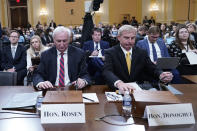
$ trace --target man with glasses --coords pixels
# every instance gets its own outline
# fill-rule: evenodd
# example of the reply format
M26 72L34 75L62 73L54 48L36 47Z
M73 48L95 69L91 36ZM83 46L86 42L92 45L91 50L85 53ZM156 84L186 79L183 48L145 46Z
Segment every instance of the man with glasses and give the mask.
M2 52L2 69L7 71L8 72L17 72L17 85L23 85L23 81L25 76L26 76L27 72L26 67L26 51L24 47L22 45L18 44L18 42L20 34L15 30L12 30L9 37L10 43L10 45L3 47Z
M153 27L150 27L147 33L147 36L143 39L145 40L141 40L137 42L136 46L145 50L146 50L152 62L155 64L157 63L157 59L163 57L170 57L169 52L168 54L168 50L165 44L165 43L162 38L158 37L160 36L160 31L159 27L155 26L151 26ZM180 81L179 74L177 70L173 70L173 72L174 78L172 82L175 83L179 83ZM154 78L146 77L152 79Z

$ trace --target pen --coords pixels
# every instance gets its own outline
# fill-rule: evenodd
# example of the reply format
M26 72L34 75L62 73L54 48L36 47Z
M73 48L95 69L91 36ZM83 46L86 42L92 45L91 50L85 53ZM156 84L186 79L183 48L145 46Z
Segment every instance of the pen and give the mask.
M83 98L92 102L96 102L93 100L83 96L82 98Z

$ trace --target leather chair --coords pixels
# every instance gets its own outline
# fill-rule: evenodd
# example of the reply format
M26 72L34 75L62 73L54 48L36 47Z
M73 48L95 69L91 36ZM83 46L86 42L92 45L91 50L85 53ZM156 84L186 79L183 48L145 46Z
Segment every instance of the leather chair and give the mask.
M0 86L12 86L17 85L17 72L6 72L0 71Z

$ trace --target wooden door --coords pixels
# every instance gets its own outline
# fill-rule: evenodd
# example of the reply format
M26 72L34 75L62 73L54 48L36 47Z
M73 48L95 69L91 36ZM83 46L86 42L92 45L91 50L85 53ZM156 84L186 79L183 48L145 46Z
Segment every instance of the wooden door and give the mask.
M27 22L28 22L27 18L28 20L27 15L27 8L25 7L19 7L15 8L10 8L11 12L10 10L11 14L11 22L12 28L23 27L27 27Z

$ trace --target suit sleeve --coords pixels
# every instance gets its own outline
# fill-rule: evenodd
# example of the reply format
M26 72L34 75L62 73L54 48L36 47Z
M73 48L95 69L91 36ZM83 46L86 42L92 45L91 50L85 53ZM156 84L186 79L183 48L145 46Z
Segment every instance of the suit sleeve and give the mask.
M79 65L79 77L86 80L88 83L89 86L91 83L90 77L87 70L87 66L85 54L84 52L81 58L81 61Z
M104 77L106 81L109 85L110 87L114 87L114 85L115 81L120 80L113 72L114 72L113 65L114 64L112 58L113 60L112 55L112 53L108 50L106 50L105 53L105 58L104 69L102 74Z
M88 46L92 43L88 42L85 42L83 45L82 49L83 49L86 54L87 59L90 55L91 55L92 51L90 51L90 46Z
M33 85L36 87L37 84L41 82L42 82L46 81L44 79L46 73L45 72L45 67L44 69L45 65L45 53L43 53L42 52L41 57L40 63L37 69L34 74L33 81Z
M19 63L15 65L15 67L16 71L17 71L21 70L26 69L27 62L26 61L26 51L23 47L22 49L21 58L20 57L20 62L17 62Z

